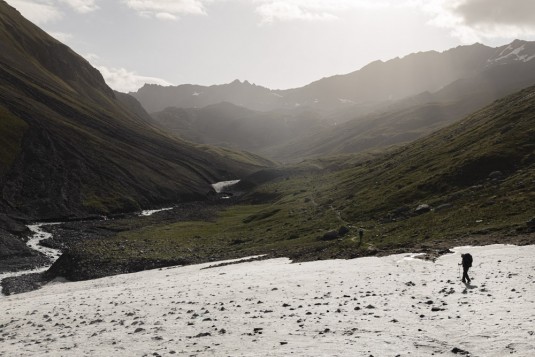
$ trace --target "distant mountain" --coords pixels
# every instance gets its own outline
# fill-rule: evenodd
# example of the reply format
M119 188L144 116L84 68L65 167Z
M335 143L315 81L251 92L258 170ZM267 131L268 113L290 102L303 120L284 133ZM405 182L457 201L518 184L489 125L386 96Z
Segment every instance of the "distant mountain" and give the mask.
M168 107L191 108L199 108L223 102L227 102L239 106L255 110L270 110L280 107L280 97L276 92L264 87L254 85L246 81L242 82L236 80L228 84L208 86L192 85L189 84L177 86L163 86L152 84L146 84L136 92L130 94L140 101L145 109L150 113L160 111Z
M495 100L529 86L535 84L535 60L528 61L515 61L508 65L489 66L485 69L471 76L457 80L434 93L426 92L384 107L383 111L349 120L321 131L298 137L287 143L272 148L262 153L279 160L293 161L305 158L378 149L409 142L450 124L479 109Z
M135 210L145 207L203 197L211 189L210 183L224 179L237 178L271 163L254 155L187 143L164 133L150 124L151 119L135 98L113 92L105 83L100 73L84 59L25 19L14 8L0 1L0 213L21 215L31 219L72 218L86 215Z
M191 108L198 108L222 102L227 102L254 110L267 111L301 108L305 107L321 111L331 111L358 105L362 114L371 112L378 106L425 92L434 92L457 80L471 76L495 66L509 65L521 62L527 62L535 59L535 42L529 42L516 40L509 45L493 48L479 44L468 46L461 46L442 52L430 51L411 54L402 58L396 58L385 62L376 61L352 73L325 78L300 88L285 90L272 90L246 82L235 81L229 84L212 86L185 85L164 87L157 85L146 85L133 94L150 113L160 111L168 107Z
M535 84L535 42L516 40L507 45L493 48L479 44L457 47L441 53L433 51L417 53L383 62L376 61L353 73L321 79L304 87L282 91L269 89L238 81L225 85L207 87L186 85L174 87L147 85L132 95L138 98L144 107L154 110L153 118L162 129L191 141L247 150L281 161L298 161L306 158L379 149L412 141L449 124L503 96Z
M280 111L274 112L259 112L225 102L207 106L203 108L178 108L170 107L162 111L152 114L153 120L165 130L189 141L245 150L256 152L260 152L266 148L285 143L295 137L303 135L303 131L309 133L321 129L322 122L317 114L310 112L292 113Z

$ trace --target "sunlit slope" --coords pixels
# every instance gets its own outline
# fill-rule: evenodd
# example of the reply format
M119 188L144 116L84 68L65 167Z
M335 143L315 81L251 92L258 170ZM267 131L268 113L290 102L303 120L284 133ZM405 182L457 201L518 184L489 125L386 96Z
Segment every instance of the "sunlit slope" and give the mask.
M220 179L238 177L270 163L252 155L212 149L183 142L164 134L147 123L146 115L130 101L119 100L100 75L87 61L22 17L19 13L4 2L0 3L0 131L7 144L0 152L0 164L2 199L1 204L3 211L23 213L40 218L131 210L145 206L201 197L210 190L210 183Z

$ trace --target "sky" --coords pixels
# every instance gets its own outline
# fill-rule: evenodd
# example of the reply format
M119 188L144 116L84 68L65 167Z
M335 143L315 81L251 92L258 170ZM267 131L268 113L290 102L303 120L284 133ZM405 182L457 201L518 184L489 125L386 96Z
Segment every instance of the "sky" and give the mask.
M6 0L27 18L83 56L102 73L107 83L114 89L124 92L135 91L146 83L166 85L195 84L208 85L228 83L236 79L244 80L273 89L283 89L299 87L324 77L352 72L375 60L388 60L415 52L432 50L441 51L454 47L478 42L494 47L509 43L514 39L535 40L535 0Z

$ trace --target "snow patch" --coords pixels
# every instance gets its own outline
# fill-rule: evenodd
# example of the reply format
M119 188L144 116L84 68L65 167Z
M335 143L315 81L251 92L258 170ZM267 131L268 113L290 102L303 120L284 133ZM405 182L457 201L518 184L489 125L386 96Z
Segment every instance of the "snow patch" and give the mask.
M144 210L138 215L141 216L150 216L156 213L169 210L171 210L175 207L168 207L166 208L157 209L149 210Z
M535 287L535 246L514 246L494 245L484 247L465 247L454 249L455 253L439 257L435 263L406 258L406 254L345 260L331 260L292 264L289 259L281 258L203 269L214 263L154 270L115 276L89 281L50 284L37 291L6 297L0 301L4 334L0 346L0 355L28 355L51 356L65 350L70 355L128 356L133 355L302 356L393 356L399 354L425 356L451 356L454 347L475 356L509 356L513 350L515 356L535 356L535 345L533 324ZM471 285L462 284L458 275L459 251L467 249L474 257L474 264L469 273L473 280Z
M232 186L240 182L239 178L238 180L223 181L212 184L212 186L216 193L221 193L224 189Z
M500 52L496 58L489 59L489 63L505 62L503 61L509 60L527 62L535 58L535 54L527 53L526 46L526 44L523 44L515 49L512 45L508 45L505 49Z

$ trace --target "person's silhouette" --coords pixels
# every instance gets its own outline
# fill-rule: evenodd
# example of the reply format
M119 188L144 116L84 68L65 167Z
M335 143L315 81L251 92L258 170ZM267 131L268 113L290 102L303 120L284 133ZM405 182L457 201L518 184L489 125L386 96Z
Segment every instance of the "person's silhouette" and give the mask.
M465 283L470 283L471 281L470 277L468 275L468 271L469 269L472 265L473 259L471 255L472 254L467 253L465 254L461 254L463 270L462 282Z

